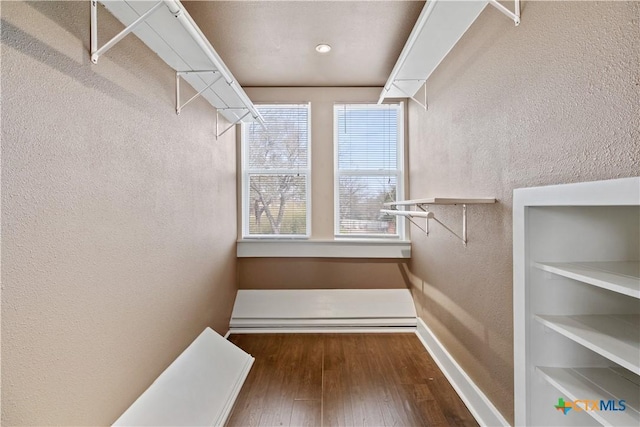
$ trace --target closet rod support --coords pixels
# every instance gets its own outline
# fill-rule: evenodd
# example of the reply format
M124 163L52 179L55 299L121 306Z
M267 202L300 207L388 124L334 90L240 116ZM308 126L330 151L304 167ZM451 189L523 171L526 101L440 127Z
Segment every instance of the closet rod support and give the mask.
M400 81L402 80L397 80L392 83L392 87L393 86L409 98L411 99L424 109L426 112L428 109L426 91L426 85L424 85L424 103L416 99L414 96L410 95L404 90L395 83L396 81Z
M515 26L519 26L520 22L520 0L514 0L515 6L515 13L510 11L510 10L496 0L489 0L489 3L497 9L502 13L514 21Z
M222 78L222 74L214 70L209 71L202 71L180 72L176 72L176 114L179 115L181 111L185 106L198 97L203 93L210 88ZM180 76L187 74L191 74L194 73L211 73L218 74L214 81L209 84L204 88L194 95L187 101L184 104L180 105Z
M94 64L98 63L98 58L105 53L112 47L134 30L163 5L163 1L158 2L146 12L106 43L102 47L98 48L97 31L97 0L91 0L91 59Z
M251 111L247 109L247 112L235 121L232 123L220 133L218 132L219 114L218 110L216 110L216 139L217 139L222 136L228 131L242 121L246 116L250 114Z

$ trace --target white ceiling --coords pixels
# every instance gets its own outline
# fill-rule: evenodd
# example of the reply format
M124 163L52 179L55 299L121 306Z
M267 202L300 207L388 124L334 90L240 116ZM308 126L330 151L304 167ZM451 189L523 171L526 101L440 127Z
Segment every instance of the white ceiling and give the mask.
M241 85L246 87L255 86L383 86L387 79L424 5L424 1L388 1L184 1L184 5ZM333 48L331 52L323 55L316 52L315 45L328 42Z

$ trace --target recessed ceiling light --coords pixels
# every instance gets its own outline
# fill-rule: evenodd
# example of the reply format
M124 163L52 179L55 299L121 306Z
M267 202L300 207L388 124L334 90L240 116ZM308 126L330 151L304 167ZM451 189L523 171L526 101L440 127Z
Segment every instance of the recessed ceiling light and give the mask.
M315 48L316 51L320 53L327 53L331 50L331 46L327 44L318 44Z

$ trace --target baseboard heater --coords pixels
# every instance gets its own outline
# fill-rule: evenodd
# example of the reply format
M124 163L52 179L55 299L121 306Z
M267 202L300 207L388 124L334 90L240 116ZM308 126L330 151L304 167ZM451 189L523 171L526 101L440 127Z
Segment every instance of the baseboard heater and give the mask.
M236 299L230 323L230 333L274 333L319 332L414 332L416 328L416 311L409 289L315 289L313 290L239 290Z

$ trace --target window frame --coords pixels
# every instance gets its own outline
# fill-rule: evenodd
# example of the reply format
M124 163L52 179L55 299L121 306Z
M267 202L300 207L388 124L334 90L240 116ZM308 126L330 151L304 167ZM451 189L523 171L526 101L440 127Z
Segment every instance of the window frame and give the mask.
M405 222L399 215L396 219L396 234L350 234L340 233L340 178L343 173L349 176L394 176L396 180L396 201L404 200L405 178L405 160L404 156L405 136L405 111L404 102L386 102L381 104L367 103L334 103L333 119L334 159L334 239L341 239L352 240L356 239L369 240L406 240L406 234ZM391 105L397 107L397 136L396 169L390 170L367 170L363 169L339 170L339 143L338 138L339 134L338 111L346 105L350 107L358 106L362 108L382 108L387 105Z
M284 108L301 107L306 107L307 111L307 160L305 168L287 169L252 169L248 168L249 147L247 145L250 123L243 123L241 127L240 147L241 155L241 160L240 164L241 170L241 229L242 239L270 239L277 240L310 239L311 235L312 202L311 191L311 150L312 133L311 124L311 116L312 114L310 102L295 102L279 103L269 102L267 103L255 104L258 110L262 107ZM306 229L304 234L250 234L250 208L249 204L250 186L250 177L253 175L281 175L284 174L305 175L306 217Z

